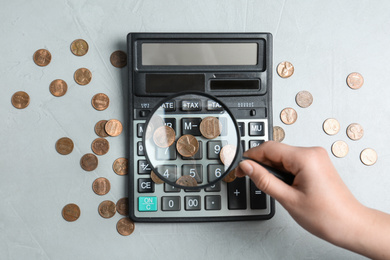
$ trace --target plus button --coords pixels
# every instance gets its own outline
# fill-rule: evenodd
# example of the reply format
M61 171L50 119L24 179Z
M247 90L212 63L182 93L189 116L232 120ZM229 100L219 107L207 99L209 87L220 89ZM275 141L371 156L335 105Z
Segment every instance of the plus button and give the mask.
M236 197L241 193L239 192L237 188L234 193Z

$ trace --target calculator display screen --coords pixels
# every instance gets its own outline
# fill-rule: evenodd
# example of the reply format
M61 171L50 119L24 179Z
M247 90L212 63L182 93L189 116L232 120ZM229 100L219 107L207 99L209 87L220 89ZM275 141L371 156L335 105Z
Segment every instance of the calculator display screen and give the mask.
M145 66L241 66L257 65L258 49L258 43L142 43L142 65Z

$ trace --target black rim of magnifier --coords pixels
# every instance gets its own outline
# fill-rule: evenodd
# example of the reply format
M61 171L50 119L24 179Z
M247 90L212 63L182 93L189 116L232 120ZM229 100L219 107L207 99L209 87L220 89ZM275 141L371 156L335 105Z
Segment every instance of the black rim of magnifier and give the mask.
M145 157L154 173L162 180L166 183L173 186L177 188L189 190L196 190L205 188L213 185L220 181L231 171L235 168L237 163L240 159L241 146L240 137L240 131L237 122L235 118L228 107L221 101L212 95L203 92L191 91L185 91L175 94L171 95L164 99L155 106L149 115L145 123L144 132L142 137L142 141L145 151ZM169 180L161 175L150 161L146 148L145 141L145 134L149 123L154 114L164 103L168 101L176 98L180 96L184 96L187 95L197 95L206 97L215 101L222 106L223 109L228 113L232 120L234 125L237 139L236 151L234 159L227 170L217 179L206 184L202 184L195 186L183 186ZM205 178L209 178L206 174Z

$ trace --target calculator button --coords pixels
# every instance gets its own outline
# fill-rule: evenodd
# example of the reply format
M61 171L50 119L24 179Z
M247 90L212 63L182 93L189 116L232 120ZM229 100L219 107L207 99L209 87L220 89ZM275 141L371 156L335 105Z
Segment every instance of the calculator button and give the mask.
M176 145L175 143L170 146L166 148L163 148L157 147L156 152L156 159L159 160L175 160L177 157Z
M231 209L245 209L247 208L246 199L246 178L236 178L236 180L232 182L228 183L228 208Z
M250 122L249 125L249 135L252 136L264 136L265 133L264 128L264 122Z
M182 100L181 103L181 107L182 111L200 111L202 109L202 105L201 100L195 99L192 99L188 100Z
M253 181L250 180L250 205L251 209L266 209L266 194L257 188L253 182Z
M220 192L221 190L221 182L218 182L213 185L206 187L205 190L207 192Z
M176 119L174 118L164 118L164 125L170 127L174 130L176 131Z
M201 197L199 196L185 196L185 210L201 210Z
M212 100L207 100L207 110L212 111L222 111L223 109L221 105L217 102Z
M181 189L178 188L167 183L164 183L164 191L167 192L180 192Z
M181 209L180 200L180 196L163 196L162 199L162 210L165 211L178 211Z
M238 122L238 127L240 132L240 136L245 136L245 123L243 122Z
M220 158L219 155L222 148L226 143L227 142L217 141L208 141L207 144L207 158L210 159L218 159Z
M253 148L258 146L264 142L264 140L250 140L249 143L249 148Z
M145 154L144 155L144 150L142 141L138 141L140 142L137 142L137 155L140 156L144 156Z
M185 160L201 160L203 158L202 141L198 141L199 145L199 148L196 154L192 157L186 157L182 156L182 159Z
M142 117L146 117L150 114L150 110L140 110L139 112L139 116Z
M202 118L183 118L181 121L181 123L182 135L189 134L195 136L199 136L201 135L199 125L200 127L201 119Z
M202 165L198 164L194 165L183 165L182 168L182 175L189 175L194 178L197 182L198 183L202 183L203 179L203 170Z
M151 170L151 168L149 164L146 160L138 160L138 173L141 174L150 174Z
M214 181L218 179L224 173L225 169L224 165L220 164L210 164L207 166L208 176L208 181L209 183Z
M138 123L137 126L137 137L142 137L143 135L144 129L144 125L146 124L142 123Z
M168 112L172 112L176 110L176 105L175 101L169 101L164 103L160 106L164 109L164 111Z
M177 179L177 166L175 165L159 165L161 166L157 166L157 170L160 175L161 175L166 179L172 182L175 182Z
M209 195L205 196L205 209L208 210L220 210L221 208L221 196L219 195Z
M138 197L138 211L142 212L143 211L157 211L157 197L153 196L149 196L147 197L141 196L143 197Z
M153 193L154 191L154 183L151 178L142 178L138 179L138 192L141 193Z

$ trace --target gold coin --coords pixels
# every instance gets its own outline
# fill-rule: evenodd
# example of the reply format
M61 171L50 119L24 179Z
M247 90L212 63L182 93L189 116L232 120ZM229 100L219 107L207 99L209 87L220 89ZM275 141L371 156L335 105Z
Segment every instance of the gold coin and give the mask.
M184 135L179 138L176 144L177 151L183 156L186 157L190 157L194 156L197 152L199 148L199 143L197 139L194 136L190 135L186 134L188 135Z
M57 96L55 97L60 97L66 94L67 90L68 89L67 84L64 80L59 79L55 79L57 80L52 81L49 87L49 89L52 95Z
M77 84L82 85L86 85L90 83L92 78L92 74L88 69L84 68L79 68L81 69L76 70L74 74L74 78Z
M114 137L120 135L123 129L123 127L120 121L115 119L110 119L105 125L105 130L107 134Z
M230 165L233 161L236 155L237 148L235 145L231 145L229 144L224 146L223 146L221 150L219 156L220 154L220 159L222 163L226 166L230 166Z
M280 115L281 121L285 124L290 125L296 122L297 118L297 112L292 108L289 107L282 110Z
M336 119L332 118L329 118L325 120L323 124L323 129L326 134L330 135L334 135L338 133L340 129L340 125L338 121Z
M78 205L71 203L72 204L67 204L62 210L62 215L65 220L71 222L76 221L80 216L80 209L78 206Z
M360 124L356 123L351 123L347 128L347 136L352 140L360 140L362 138L364 134L364 130Z
M293 75L294 71L294 67L291 62L285 61L280 63L279 63L277 67L277 72L280 77L284 78L288 78Z
M110 136L105 132L105 125L107 122L107 120L100 120L100 121L96 123L94 129L96 134L100 137L106 137Z
M221 134L222 129L222 125L218 119L218 118L210 116L211 117L207 117L202 120L199 127L201 133L205 138L209 139L213 139L217 137Z
M109 180L103 177L100 177L95 180L92 185L93 191L98 195L103 195L107 194L110 190L111 187L110 184Z
M238 168L236 168L231 171L224 177L223 181L227 183L233 182L236 178L236 174L235 176L236 170Z
M113 169L116 174L120 175L124 175L128 174L128 159L124 158L119 158L115 160L113 164Z
M126 198L121 198L121 199L117 201L116 205L116 209L118 213L124 216L127 216L129 213L129 202L128 198L124 197Z
M83 56L87 53L89 48L88 44L85 40L81 39L78 39L72 42L70 47L73 54L77 56Z
M67 155L71 153L73 151L74 145L73 141L69 138L65 137L61 138L56 142L56 148L57 152L63 155Z
M122 68L126 66L127 64L127 56L125 52L119 50L114 52L113 52L110 57L110 61L113 66L118 68Z
M370 148L367 148L363 150L360 155L360 160L361 158L362 163L368 166L371 166L376 163L376 162L378 158L376 151Z
M87 154L86 154L81 158L80 163L81 167L86 171L92 171L96 169L98 165L98 158L93 154L89 153Z
M116 205L114 202L107 200L105 201L104 201L99 204L98 211L101 217L106 218L110 218L114 216L116 212Z
M357 89L361 88L364 82L364 80L361 74L355 72L350 74L349 74L347 78L347 85L352 89Z
M135 228L134 222L130 219L126 217L121 219L117 222L117 229L118 233L124 236L127 236L133 233Z
M30 103L30 99L29 95L25 92L21 91L15 92L11 99L11 102L14 107L18 109L22 109L26 108L29 104Z
M285 136L285 132L283 128L279 126L274 126L273 129L273 140L277 142L282 142L284 140Z
M179 186L191 187L195 187L197 186L197 182L195 178L189 175L184 175L177 179L176 184L181 185Z
M297 93L296 98L296 102L300 107L305 108L309 107L313 102L313 97L310 92L306 91L301 91Z
M99 155L103 155L107 153L109 150L109 143L106 139L102 138L96 138L92 143L92 150L95 154Z
M345 157L348 153L349 149L348 144L343 141L340 140L333 143L331 148L332 152L336 157L341 158Z
M109 105L109 98L106 94L102 93L97 93L99 94L94 95L92 99L92 105L96 110L101 111L107 109Z
M166 148L170 146L174 143L175 139L175 132L171 127L167 126L162 126L158 128L157 128L153 134L153 139L156 145L162 148Z
M165 182L159 178L154 172L155 171L151 171L151 178L154 183L158 184L162 184Z
M50 62L52 57L50 52L48 50L44 49L40 49L36 51L33 56L33 59L36 64L36 65L41 66L47 66Z

